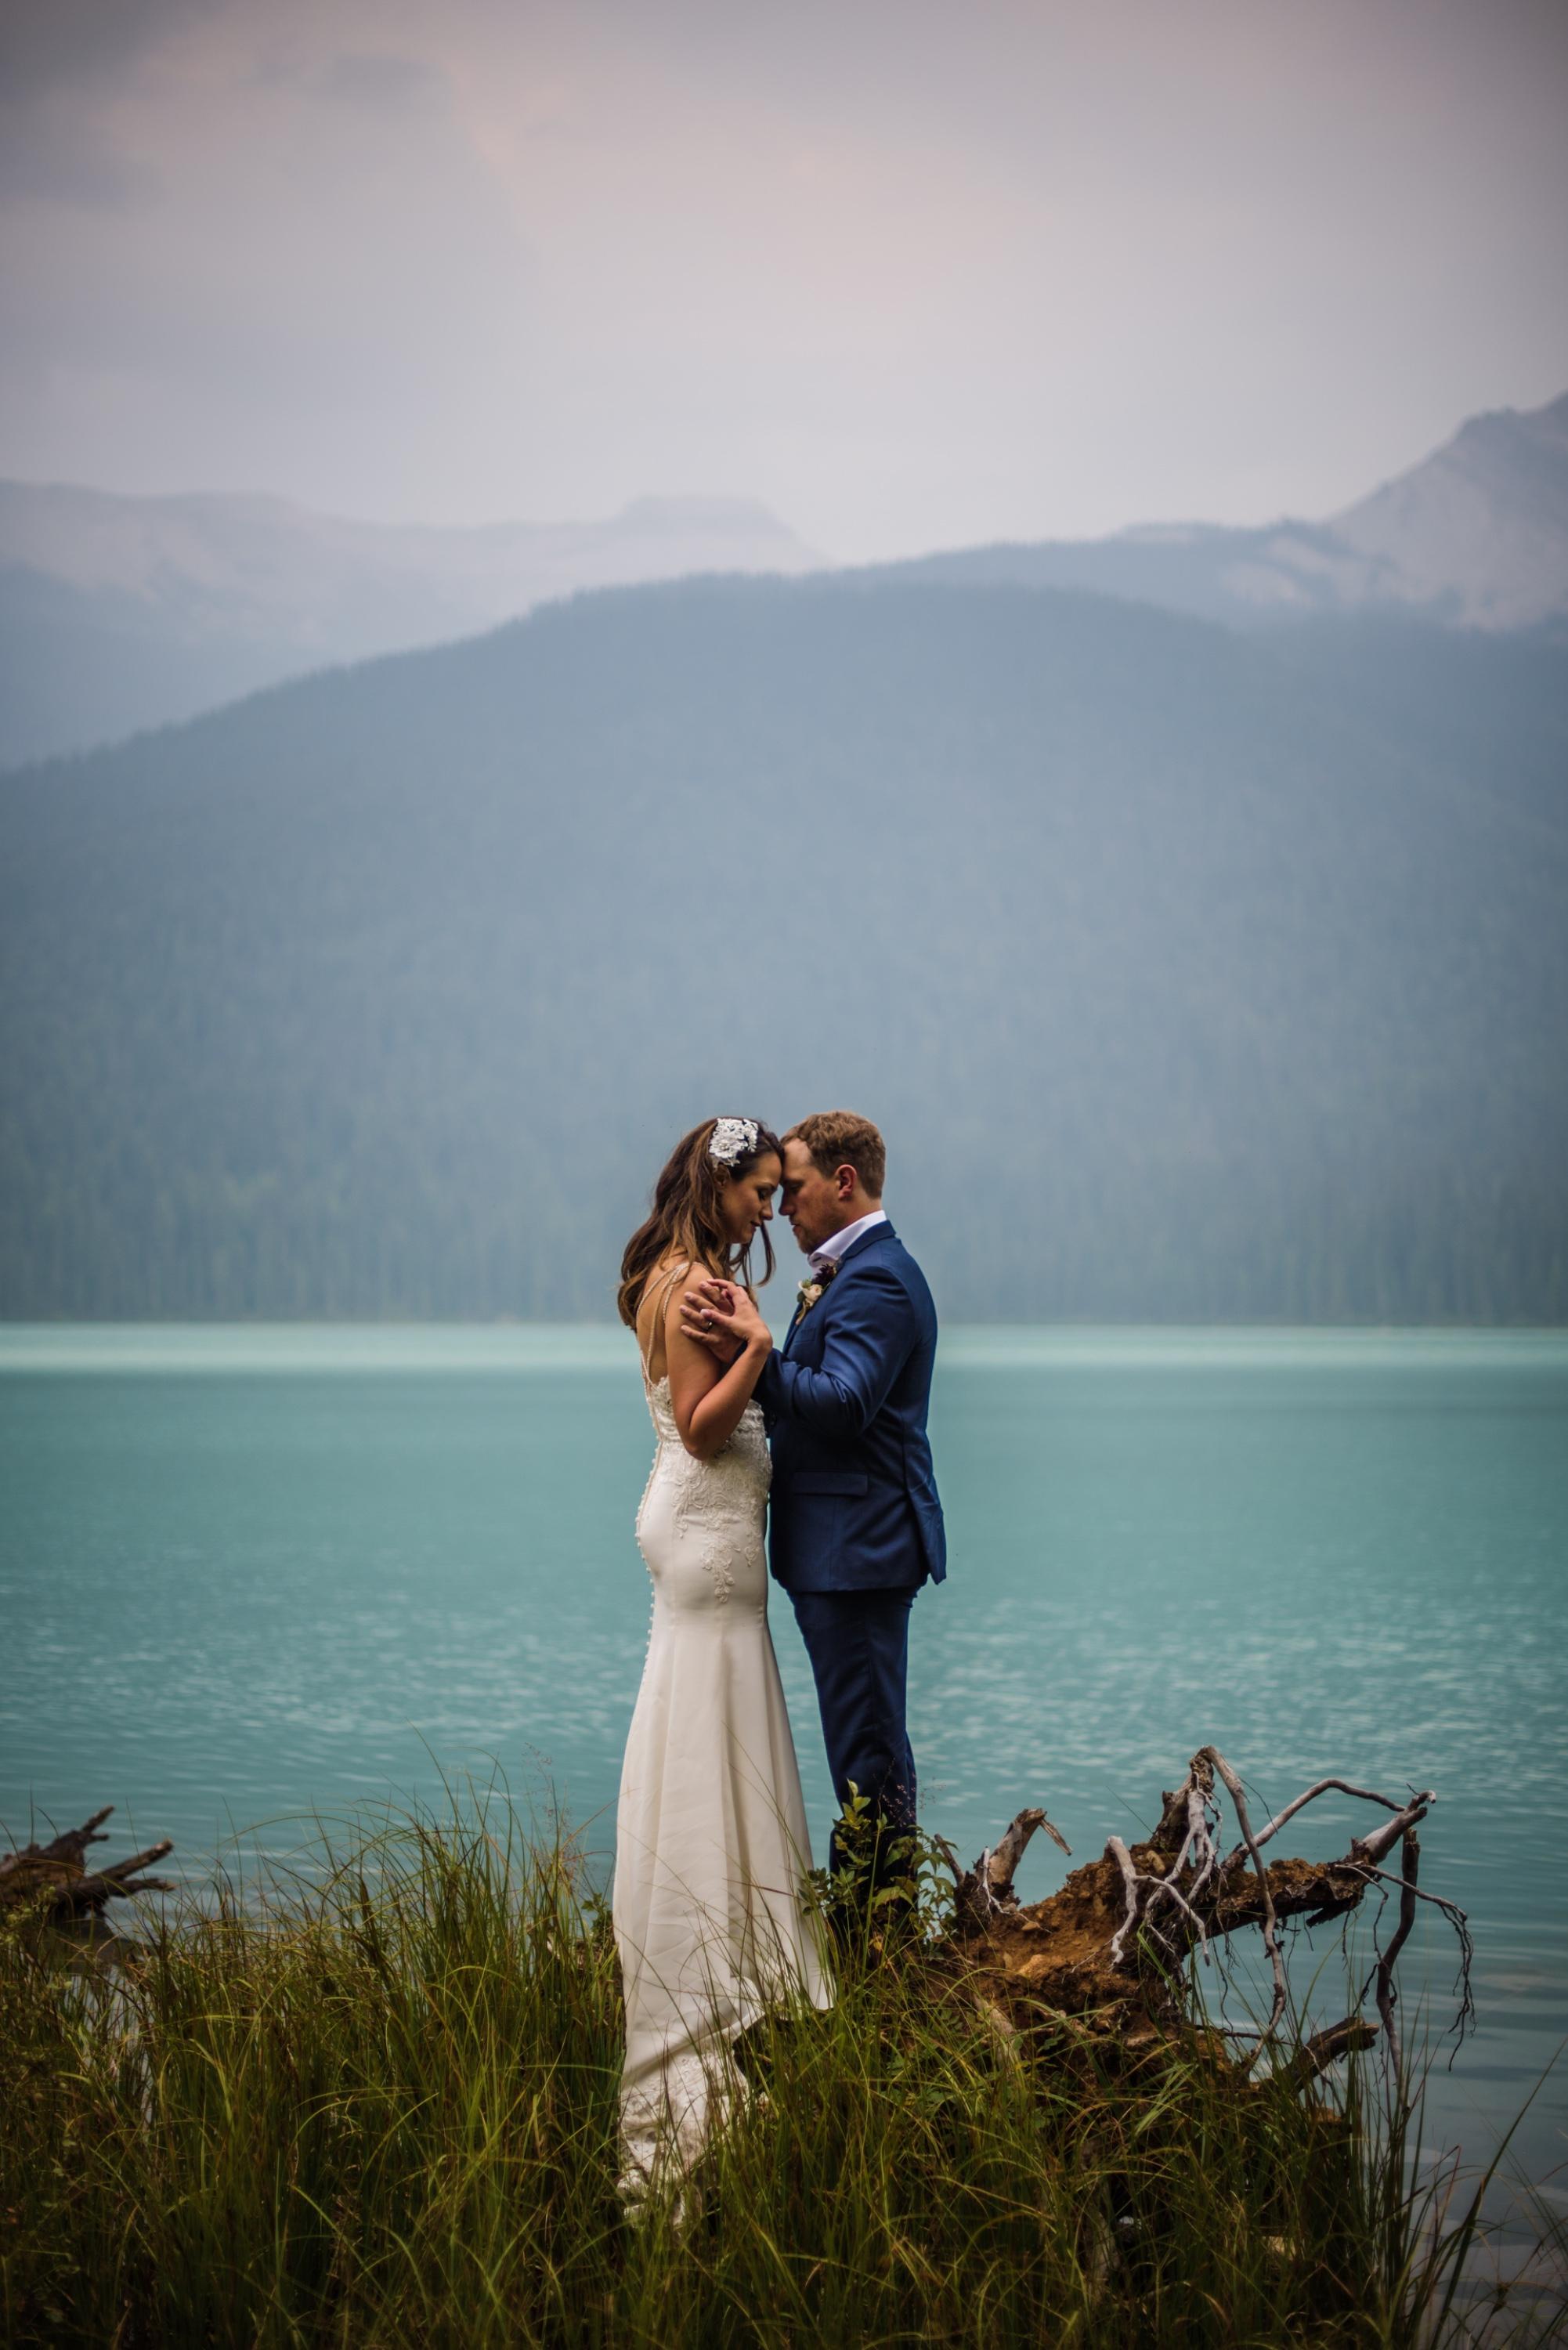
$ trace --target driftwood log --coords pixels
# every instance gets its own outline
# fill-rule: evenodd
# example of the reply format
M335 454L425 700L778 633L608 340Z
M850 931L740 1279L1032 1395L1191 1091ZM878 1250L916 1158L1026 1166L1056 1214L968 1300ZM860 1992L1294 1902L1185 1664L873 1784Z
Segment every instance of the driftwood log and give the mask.
M54 1925L99 1916L109 1900L149 1891L172 1891L171 1881L142 1874L173 1849L171 1839L162 1839L119 1863L91 1871L85 1864L88 1846L109 1840L99 1830L114 1807L108 1805L78 1827L60 1834L47 1845L30 1844L19 1850L0 1855L0 1911L29 1908Z
M1334 1777L1321 1780L1255 1827L1241 1780L1213 1746L1195 1753L1181 1786L1164 1794L1160 1820L1148 1840L1130 1846L1112 1835L1099 1859L1072 1871L1058 1892L1033 1905L1021 1905L1012 1884L1022 1855L1041 1827L1069 1849L1041 1809L1021 1811L997 1846L963 1871L948 1853L957 1880L954 1941L975 1972L977 1992L1015 2028L1055 2023L1135 2055L1191 2022L1190 1965L1194 1953L1206 1961L1245 1929L1260 1931L1272 1981L1272 2012L1257 2033L1214 2033L1217 2046L1251 2039L1254 2045L1233 2059L1243 2074L1274 2049L1291 2004L1281 1926L1294 1919L1314 1925L1346 1917L1372 1891L1397 1894L1393 1929L1379 1946L1355 2010L1296 2046L1289 2061L1293 2077L1303 2089L1341 2055L1383 2038L1396 2069L1401 2061L1394 1970L1422 1899L1436 1905L1458 1932L1460 1959L1460 2028L1469 2014L1469 1933L1463 1911L1418 1887L1418 1826L1437 1797L1428 1789L1397 1799ZM1339 1858L1321 1863L1264 1856L1265 1849L1303 1809L1331 1790L1376 1807L1386 1814ZM1234 1814L1237 1840L1226 1850L1221 1790ZM1365 2012L1370 1993L1377 2020Z

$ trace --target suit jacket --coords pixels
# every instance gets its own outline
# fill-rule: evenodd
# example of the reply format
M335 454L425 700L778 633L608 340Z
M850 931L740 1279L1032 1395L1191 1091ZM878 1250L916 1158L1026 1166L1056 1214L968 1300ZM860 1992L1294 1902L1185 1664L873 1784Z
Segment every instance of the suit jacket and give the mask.
M821 1298L792 1325L783 1349L773 1351L755 1389L764 1413L773 1450L770 1546L773 1575L789 1591L869 1590L908 1586L946 1577L945 1531L926 1431L938 1329L936 1314L925 1276L886 1222L851 1243Z

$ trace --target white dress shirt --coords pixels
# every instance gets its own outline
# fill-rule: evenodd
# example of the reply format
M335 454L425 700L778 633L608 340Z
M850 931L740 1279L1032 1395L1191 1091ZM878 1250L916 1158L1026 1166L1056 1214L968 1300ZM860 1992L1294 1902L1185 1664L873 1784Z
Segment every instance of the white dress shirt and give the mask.
M866 1232L888 1221L886 1211L878 1208L836 1231L809 1253L808 1264L812 1272L819 1273L829 1263L836 1263L851 1244Z

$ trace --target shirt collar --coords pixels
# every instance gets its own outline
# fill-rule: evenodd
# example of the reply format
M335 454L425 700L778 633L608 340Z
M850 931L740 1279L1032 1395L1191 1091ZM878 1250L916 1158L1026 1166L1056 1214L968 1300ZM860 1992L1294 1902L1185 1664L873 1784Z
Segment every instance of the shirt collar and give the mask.
M809 1253L808 1264L815 1272L830 1263L836 1263L850 1246L864 1234L888 1221L885 1211L877 1209L836 1232Z

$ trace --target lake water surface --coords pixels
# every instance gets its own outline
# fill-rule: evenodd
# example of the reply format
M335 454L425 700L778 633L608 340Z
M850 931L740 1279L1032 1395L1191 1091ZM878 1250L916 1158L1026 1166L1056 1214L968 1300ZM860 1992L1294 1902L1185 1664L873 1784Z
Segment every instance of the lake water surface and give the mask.
M1149 1823L1195 1747L1215 1742L1272 1806L1330 1772L1397 1794L1413 1783L1439 1791L1423 1837L1423 1883L1467 1908L1476 1939L1479 2028L1434 2079L1428 2137L1483 2157L1568 2035L1568 1338L1561 1335L968 1330L945 1335L931 1426L953 1570L913 1613L911 1721L925 1821L971 1858L1025 1802L1044 1802L1081 1858ZM0 1827L18 1841L113 1801L122 1837L173 1835L183 1870L301 1846L306 1814L441 1797L440 1778L503 1772L517 1801L560 1807L607 1869L618 1762L646 1643L648 1582L630 1534L651 1440L630 1341L609 1330L518 1328L11 1328L1 1330ZM774 1623L820 1855L830 1809L810 1682L787 1602L774 1591ZM1568 2064L1543 2089L1514 2142L1521 2168L1567 2209ZM1424 1910L1406 1994L1427 1983L1434 2031L1449 2020L1452 1938ZM1328 1797L1286 1835L1309 1855L1344 1850L1366 1813ZM1069 1866L1039 1838L1021 1878L1025 1898L1046 1892ZM1345 1978L1335 1936L1321 1932L1292 1970L1323 1963L1329 2001Z

